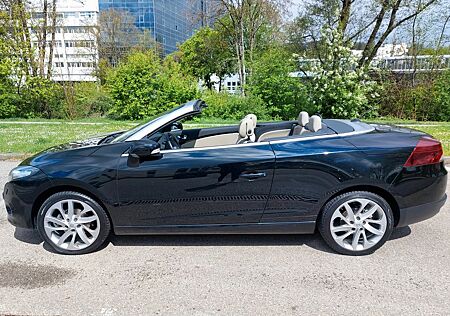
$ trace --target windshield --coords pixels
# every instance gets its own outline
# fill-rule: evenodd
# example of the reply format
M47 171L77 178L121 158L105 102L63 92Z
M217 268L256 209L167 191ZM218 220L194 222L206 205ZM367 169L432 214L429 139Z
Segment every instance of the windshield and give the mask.
M161 117L176 111L184 106L185 105L182 105L165 112L159 116L148 122L141 124L130 130L120 135L111 141L111 143L115 143L124 141L133 135L144 129L148 126L156 122L161 119Z

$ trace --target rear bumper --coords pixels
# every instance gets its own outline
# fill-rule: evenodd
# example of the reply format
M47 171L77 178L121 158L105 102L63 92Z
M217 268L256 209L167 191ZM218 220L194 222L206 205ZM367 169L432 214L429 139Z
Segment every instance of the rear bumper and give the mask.
M445 203L447 199L446 193L441 199L437 201L424 204L417 206L400 209L400 213L399 220L397 227L402 227L422 221L423 221L432 217L439 213L440 209L442 208Z

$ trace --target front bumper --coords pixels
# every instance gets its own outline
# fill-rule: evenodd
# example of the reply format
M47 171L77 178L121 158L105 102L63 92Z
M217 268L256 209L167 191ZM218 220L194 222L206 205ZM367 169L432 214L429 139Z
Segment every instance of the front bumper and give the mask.
M447 199L446 193L440 200L433 202L424 204L417 206L400 209L400 213L399 220L397 227L402 227L406 226L423 221L432 217L439 213L440 209L442 208L445 203Z
M33 211L33 205L39 195L50 186L50 181L42 171L32 176L6 183L3 192L3 197L7 213L7 219L13 226L24 228L34 228Z

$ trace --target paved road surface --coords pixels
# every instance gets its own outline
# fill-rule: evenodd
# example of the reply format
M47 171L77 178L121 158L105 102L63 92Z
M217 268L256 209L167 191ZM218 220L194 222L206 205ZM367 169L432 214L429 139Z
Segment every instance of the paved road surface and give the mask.
M393 238L374 255L355 258L331 253L319 236L184 236L136 237L115 237L103 251L83 256L63 256L52 253L35 233L14 228L6 222L4 206L0 210L0 314L27 315L122 315L126 314L201 315L217 314L228 315L272 315L276 314L299 315L333 314L338 315L387 314L450 314L450 208L448 203L440 214L431 220L395 232ZM17 163L0 161L0 176L2 189L8 172Z

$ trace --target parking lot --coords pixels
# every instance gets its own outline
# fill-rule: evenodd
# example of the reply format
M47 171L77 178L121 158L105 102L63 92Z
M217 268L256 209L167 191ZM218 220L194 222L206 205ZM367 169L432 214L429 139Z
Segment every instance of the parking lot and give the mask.
M129 314L198 315L221 314L225 315L324 314L346 315L369 314L450 314L450 208L448 203L437 216L428 221L395 231L390 241L373 255L362 257L349 257L335 254L327 248L319 235L305 236L288 235L274 236L171 236L113 237L107 247L99 252L82 256L64 256L53 253L34 232L15 228L6 221L6 212L2 203L0 211L0 315L120 315ZM2 191L8 173L18 162L0 162L0 181Z

